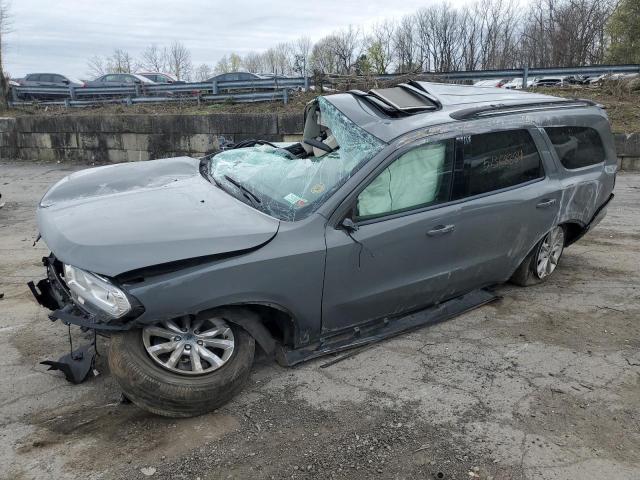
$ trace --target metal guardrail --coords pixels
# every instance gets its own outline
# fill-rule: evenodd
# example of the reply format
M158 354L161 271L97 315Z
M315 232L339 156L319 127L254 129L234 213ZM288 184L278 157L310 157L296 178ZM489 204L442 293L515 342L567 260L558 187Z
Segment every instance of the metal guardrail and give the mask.
M50 105L83 106L105 103L160 103L192 100L201 101L227 101L231 100L241 102L280 100L287 104L290 90L308 89L309 85L309 77L262 79L244 81L234 81L163 84L134 84L126 86L84 87L70 87L20 86L11 88L11 106L31 105L36 103ZM33 100L37 97L47 97L46 100ZM256 90L252 92L241 92L244 90Z
M440 80L471 80L506 78L523 78L523 84L526 85L528 77L533 77L557 75L565 76L574 75L596 75L620 73L640 73L640 65L636 64L630 64L628 65L600 65L577 67L530 68L525 66L521 69L488 70L474 71L440 72L426 72L418 73L417 75L434 77ZM397 74L388 74L379 76L376 78L392 80L400 75Z
M125 104L129 105L140 104L165 103L178 103L187 100L193 100L193 97L181 97L177 96L169 97L165 96L143 97L145 96L135 97L125 97L82 100L72 100L68 98L61 100L52 100L43 102L37 101L19 101L17 104L12 101L13 106L50 105L56 105L70 107L79 107L112 104ZM279 90L271 92L262 92L200 95L196 100L217 103L229 101L240 103L245 103L267 101L279 101L288 102L288 90Z
M128 86L84 87L33 87L25 86L11 87L11 106L45 104L73 106L87 106L108 103L124 103L129 104L192 101L208 101L212 102L229 101L245 102L281 100L287 104L290 90L307 90L311 83L311 77L281 78L273 78L242 81L221 81L190 83L158 84L133 84ZM593 75L623 73L640 73L640 65L597 65L581 67L531 68L496 70L446 72L425 72L410 74L388 74L375 76L380 80L392 80L413 75L431 77L438 80L459 80L505 78L523 78L523 85L527 84L528 77L535 76L564 75ZM354 78L347 76L328 76L324 79L329 83L336 80ZM47 97L47 100L33 100L32 96Z

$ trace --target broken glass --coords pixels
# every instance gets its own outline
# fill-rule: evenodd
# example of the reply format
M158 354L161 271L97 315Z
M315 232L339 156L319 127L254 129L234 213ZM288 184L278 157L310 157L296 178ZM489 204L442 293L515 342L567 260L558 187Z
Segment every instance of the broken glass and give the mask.
M234 149L219 153L211 159L210 174L216 181L239 193L238 198L244 197L237 186L229 182L225 177L229 177L248 189L262 201L255 206L270 215L288 221L298 220L307 216L319 206L363 165L382 149L385 143L360 128L321 96L318 101L323 126L327 127L336 139L338 146L334 151L317 156L298 158L292 155L289 151L269 145L258 145L253 147Z

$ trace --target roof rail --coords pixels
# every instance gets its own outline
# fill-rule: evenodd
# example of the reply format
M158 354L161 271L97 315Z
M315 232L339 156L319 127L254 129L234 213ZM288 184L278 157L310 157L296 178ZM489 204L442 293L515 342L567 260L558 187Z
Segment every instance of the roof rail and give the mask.
M591 100L581 99L567 99L565 100L544 101L512 104L494 104L470 108L451 113L450 116L457 120L461 120L480 117L515 113L520 112L526 112L538 110L556 109L563 108L570 108L580 106L600 106Z

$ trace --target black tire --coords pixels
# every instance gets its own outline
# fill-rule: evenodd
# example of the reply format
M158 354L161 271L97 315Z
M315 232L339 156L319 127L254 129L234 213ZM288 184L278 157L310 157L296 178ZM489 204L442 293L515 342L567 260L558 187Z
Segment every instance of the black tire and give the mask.
M511 282L519 286L530 286L539 284L545 282L553 273L550 274L541 278L537 271L537 260L544 243L552 233L554 229L552 231L548 232L536 245L520 264L510 279ZM566 237L566 232L564 226L559 226L562 231L563 244L558 261L562 254L564 249L564 240Z
M235 347L232 355L224 365L211 373L199 376L188 376L177 374L162 368L151 359L144 347L141 330L137 329L112 335L109 356L109 366L111 372L118 382L126 396L139 407L155 414L170 417L190 417L200 415L216 409L228 401L241 390L249 375L253 363L255 348L255 341L245 330L233 324L228 324L234 333Z

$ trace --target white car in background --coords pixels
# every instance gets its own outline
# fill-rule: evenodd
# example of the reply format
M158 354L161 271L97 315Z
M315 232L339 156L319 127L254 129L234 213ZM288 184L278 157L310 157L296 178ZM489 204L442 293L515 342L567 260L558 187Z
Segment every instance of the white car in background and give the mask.
M479 87L496 87L500 88L504 86L508 81L508 79L489 79L485 80L481 80L474 83L474 86Z
M508 89L522 89L523 87L523 79L519 77L511 80L505 84L504 83L503 88ZM535 78L529 78L526 85L528 89L529 88L532 87L537 79Z

